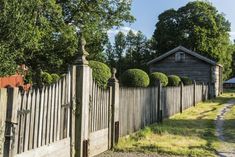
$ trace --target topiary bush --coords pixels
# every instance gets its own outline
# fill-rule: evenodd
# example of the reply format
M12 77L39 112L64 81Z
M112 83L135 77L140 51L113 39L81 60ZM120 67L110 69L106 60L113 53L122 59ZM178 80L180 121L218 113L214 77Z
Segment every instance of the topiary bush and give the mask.
M94 80L95 80L99 87L106 88L107 86L107 84L110 77L111 79L111 71L109 67L105 64L97 61L89 61L89 66L91 67L92 71L92 75Z
M181 80L184 85L192 85L193 83L193 81L188 77L181 77Z
M50 74L46 72L42 72L41 76L43 84L50 85L51 84L53 79L51 75Z
M161 82L162 86L167 86L168 82L168 78L164 73L158 72L153 72L155 73L151 73L150 76L150 85L152 86L156 86L157 85L156 82L159 81Z
M121 83L123 86L134 87L147 87L149 85L150 81L148 74L142 70L138 69L128 69L130 70L126 70L121 76Z
M56 83L60 78L61 77L57 74L51 74L52 79L52 83Z
M168 76L168 86L179 86L179 85L181 81L180 77L176 75L172 75Z

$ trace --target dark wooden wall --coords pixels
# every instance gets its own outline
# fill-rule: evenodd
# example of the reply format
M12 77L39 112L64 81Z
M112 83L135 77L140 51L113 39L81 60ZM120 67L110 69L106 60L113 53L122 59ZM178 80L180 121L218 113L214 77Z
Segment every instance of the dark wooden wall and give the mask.
M155 64L150 65L150 72L162 72L168 75L177 75L183 77L181 76L186 76L198 82L202 82L206 83L210 81L210 76L211 70L210 72L211 65L205 62L200 60L197 58L186 53L185 54L185 61L183 62L176 62L175 59L175 54L173 54L160 61L155 63Z

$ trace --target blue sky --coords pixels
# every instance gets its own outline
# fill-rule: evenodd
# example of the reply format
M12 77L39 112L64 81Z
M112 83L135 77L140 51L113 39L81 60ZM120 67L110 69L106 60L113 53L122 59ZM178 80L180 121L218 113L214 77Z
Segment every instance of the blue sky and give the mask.
M147 37L151 37L155 29L155 25L157 21L158 17L158 15L162 13L164 11L171 8L175 8L176 9L186 4L191 0L133 0L132 9L132 14L135 16L136 20L133 24L127 24L123 27L119 28L119 30L121 30L125 33L131 29L135 31L141 30ZM209 0L219 11L220 12L224 13L226 18L231 22L231 38L235 40L235 0ZM112 37L114 34L118 32L118 30L113 30L108 32L112 39Z

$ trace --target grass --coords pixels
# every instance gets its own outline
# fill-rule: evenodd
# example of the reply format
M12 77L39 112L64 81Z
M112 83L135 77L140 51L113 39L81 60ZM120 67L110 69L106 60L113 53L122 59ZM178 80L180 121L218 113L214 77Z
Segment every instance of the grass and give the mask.
M234 91L228 91L221 96L216 99L200 103L196 107L188 109L181 114L178 114L166 120L161 124L155 124L145 128L137 133L121 138L118 144L115 148L115 151L130 152L155 153L160 154L180 156L215 156L216 150L221 146L220 143L215 135L215 131L214 120L225 102L234 97L232 93Z

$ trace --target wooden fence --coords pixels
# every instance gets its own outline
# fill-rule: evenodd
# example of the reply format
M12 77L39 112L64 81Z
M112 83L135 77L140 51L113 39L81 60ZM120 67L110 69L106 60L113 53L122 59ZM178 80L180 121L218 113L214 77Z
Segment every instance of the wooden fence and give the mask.
M94 156L107 150L110 148L109 139L111 120L110 122L111 114L110 112L111 108L111 88L109 87L106 89L99 87L95 81L96 80L92 80L92 84L90 92L91 92L90 97L89 119L89 144L90 146L89 150L90 156Z
M158 114L158 88L127 88L124 87L120 88L120 103L119 107L120 133L121 136L127 135L136 131L146 126L155 122L157 122Z
M71 76L70 72L56 83L52 85L43 87L42 89L33 89L27 92L21 91L17 88L9 88L6 93L6 89L1 89L0 97L1 105L1 116L6 116L4 156L15 156L19 157L36 156L50 156L51 154L61 156L66 156L70 155L70 140L69 142L70 134L70 112L71 90ZM8 110L7 111L7 115L4 115L4 111ZM4 122L1 118L1 127ZM3 106L6 110L2 110ZM64 145L58 148L62 144Z
M17 88L0 89L0 157L29 157L33 156L42 157L62 157L66 156L77 157L92 157L113 147L118 141L119 136L124 136L139 130L144 127L151 124L162 121L163 118L167 118L186 109L195 105L195 104L208 98L208 86L195 84L190 86L170 87L162 88L160 84L158 87L140 88L133 88L119 87L118 81L115 77L115 72L110 80L107 89L101 89L92 78L92 71L86 63L82 65L74 66L63 78L53 85L45 86L41 89L33 89L27 92L21 91Z
M167 118L171 116L181 112L186 109L194 106L199 102L208 99L208 86L202 85L191 85L187 86L173 87L160 88L162 87L146 88L126 88L124 87L120 88L120 98L119 96L120 102L119 106L120 128L120 135L122 136L127 135L136 131L150 124L156 123L162 119L160 118Z

